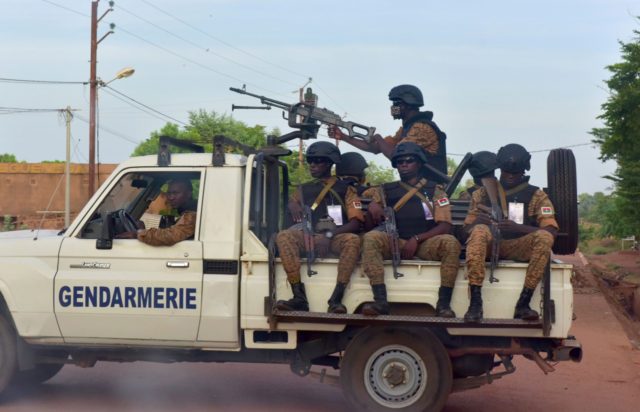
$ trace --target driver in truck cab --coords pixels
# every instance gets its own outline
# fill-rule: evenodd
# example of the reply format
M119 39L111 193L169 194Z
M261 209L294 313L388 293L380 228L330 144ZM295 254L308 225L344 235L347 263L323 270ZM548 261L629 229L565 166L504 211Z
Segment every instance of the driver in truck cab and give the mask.
M117 236L117 238L126 239L137 239L142 242L152 246L170 246L193 237L195 233L196 217L197 206L195 201L192 196L192 185L190 180L182 178L171 180L168 185L168 189L166 193L166 198L169 205L178 212L179 216L175 224L166 228L160 228L140 229L136 232L125 232Z
M276 304L277 310L290 311L309 311L304 285L301 281L300 271L301 267L300 254L305 248L304 232L299 223L303 223L303 209L310 211L313 228L316 232L312 240L319 257L325 257L330 251L339 255L336 286L328 302L328 313L346 313L346 308L342 303L344 292L360 256L360 237L355 234L364 220L360 200L353 186L331 175L332 165L341 162L340 152L337 146L329 142L320 141L310 145L306 152L306 158L313 180L299 186L289 202L289 211L295 225L278 233L276 241L284 269L293 292L293 298L289 300L279 300ZM321 222L333 221L334 230L319 230Z

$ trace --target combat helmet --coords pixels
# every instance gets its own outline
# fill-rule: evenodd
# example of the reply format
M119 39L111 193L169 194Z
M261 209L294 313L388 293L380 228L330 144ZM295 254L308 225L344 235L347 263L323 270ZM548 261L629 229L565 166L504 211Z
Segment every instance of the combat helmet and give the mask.
M340 152L337 146L329 142L319 141L315 142L308 147L306 151L306 157L321 157L330 159L334 164L339 164L341 160Z
M497 156L498 167L503 170L509 173L522 173L526 170L530 170L530 163L531 155L523 146L513 143L502 147L499 150Z
M423 96L420 90L416 86L410 85L400 85L391 89L389 93L389 100L394 101L399 100L409 105L413 106L420 107L424 105Z
M399 157L412 155L417 157L423 164L428 162L427 157L423 149L417 144L413 142L402 142L397 145L394 149L391 156L392 167L397 168L395 159Z
M364 171L368 166L367 162L362 155L356 152L348 152L341 155L340 163L336 167L336 175L341 176L360 176L364 175Z
M478 179L489 176L494 176L494 170L498 168L497 154L487 151L481 151L473 154L471 162L468 170L474 179Z

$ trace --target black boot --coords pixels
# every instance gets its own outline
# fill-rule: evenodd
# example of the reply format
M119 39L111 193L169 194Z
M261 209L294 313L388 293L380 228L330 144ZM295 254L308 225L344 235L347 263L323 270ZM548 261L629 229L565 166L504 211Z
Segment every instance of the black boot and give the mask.
M281 300L277 301L276 306L277 310L290 311L308 311L309 309L307 298L306 296L304 284L300 282L291 285L293 293L293 298L289 300Z
M372 289L375 303L367 303L363 306L362 310L362 314L369 316L386 315L390 313L390 307L387 301L387 293L385 284L378 284L376 285L372 285Z
M480 321L483 317L483 312L481 290L481 286L474 285L470 285L470 303L468 311L465 313L464 318L465 321L475 323Z
M515 319L532 320L539 320L539 315L536 311L531 309L529 306L534 290L524 287L521 293L518 301L515 308L514 317Z
M453 289L452 287L447 287L441 286L438 293L439 297L436 306L436 317L455 318L456 316L450 306Z
M347 309L341 302L343 298L346 285L339 282L336 285L332 294L328 301L328 313L335 313L342 314L347 313Z

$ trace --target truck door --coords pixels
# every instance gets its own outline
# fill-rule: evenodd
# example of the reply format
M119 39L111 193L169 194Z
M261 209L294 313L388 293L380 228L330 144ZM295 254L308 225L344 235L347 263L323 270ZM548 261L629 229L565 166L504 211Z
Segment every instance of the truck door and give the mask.
M85 220L62 242L54 290L54 308L62 334L67 342L80 342L89 340L93 343L125 341L129 344L151 340L187 344L196 340L202 303L203 257L202 244L199 238L201 184L204 180L203 170L173 168L169 171L156 168L146 171L124 173L107 188ZM103 220L108 213L122 208L135 219L145 221L148 228L159 224L159 216L170 212L161 200L168 182L177 179L187 179L192 182L194 203L197 207L195 237L167 246L150 246L136 239L113 239L111 249L98 249L96 239L101 230Z

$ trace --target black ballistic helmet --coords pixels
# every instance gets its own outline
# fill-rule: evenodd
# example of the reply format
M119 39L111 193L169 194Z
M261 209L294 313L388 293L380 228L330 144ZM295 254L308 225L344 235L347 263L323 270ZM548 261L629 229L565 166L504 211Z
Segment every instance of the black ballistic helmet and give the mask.
M417 157L423 164L427 162L427 157L424 151L420 146L413 142L402 142L395 147L393 151L391 156L392 166L396 169L396 164L395 159L399 157L408 156L412 155Z
M509 173L522 173L526 170L530 170L530 161L531 155L523 146L513 143L500 148L497 155L498 167L503 170Z
M339 164L341 160L340 152L337 146L329 142L319 141L315 142L308 147L306 151L306 157L316 157L327 158L331 160L335 164Z
M341 176L359 176L364 175L364 169L368 167L368 165L366 161L362 155L356 152L348 152L341 155L340 163L336 167L336 175Z
M478 179L489 176L494 176L494 170L498 168L498 163L496 154L488 151L481 151L473 154L471 162L468 170L474 179Z
M400 85L391 89L389 93L389 100L393 101L398 100L402 101L408 105L419 107L424 106L423 96L420 90L416 86L410 85Z

